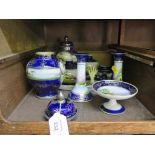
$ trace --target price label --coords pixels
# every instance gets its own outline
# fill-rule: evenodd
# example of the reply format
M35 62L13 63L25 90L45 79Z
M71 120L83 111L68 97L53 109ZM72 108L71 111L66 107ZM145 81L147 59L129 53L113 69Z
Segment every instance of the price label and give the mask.
M58 112L57 112L49 119L49 123L50 135L69 135L69 133L67 119L66 117Z

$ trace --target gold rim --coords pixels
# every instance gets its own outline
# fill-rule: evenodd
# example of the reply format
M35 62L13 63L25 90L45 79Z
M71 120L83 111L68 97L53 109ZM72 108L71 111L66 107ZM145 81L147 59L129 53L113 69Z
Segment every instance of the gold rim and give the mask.
M49 56L54 55L54 52L52 51L48 51L50 52L36 52L36 55L43 56Z

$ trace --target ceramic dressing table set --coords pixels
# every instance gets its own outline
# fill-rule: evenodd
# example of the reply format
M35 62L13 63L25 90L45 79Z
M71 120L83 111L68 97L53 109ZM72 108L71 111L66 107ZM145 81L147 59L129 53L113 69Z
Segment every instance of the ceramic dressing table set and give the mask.
M26 69L27 77L31 85L34 89L36 94L35 95L40 99L52 99L46 108L45 113L45 118L48 120L53 114L59 110L61 104L61 113L66 116L69 121L76 118L78 111L74 103L77 102L88 102L92 100L93 96L92 91L97 95L109 99L109 101L100 105L100 110L108 114L117 115L123 113L126 109L115 100L122 100L130 98L137 94L138 90L134 85L121 81L122 79L123 57L123 53L113 53L114 62L114 66L109 68L108 67L99 65L93 58L92 56L87 53L83 53L75 51L73 43L69 41L67 36L65 36L64 41L60 43L61 51L55 54L54 52L37 52L34 58L28 62ZM62 84L72 84L73 86L69 92L67 98L64 97L63 92L59 90L59 89ZM88 86L88 81L92 89Z

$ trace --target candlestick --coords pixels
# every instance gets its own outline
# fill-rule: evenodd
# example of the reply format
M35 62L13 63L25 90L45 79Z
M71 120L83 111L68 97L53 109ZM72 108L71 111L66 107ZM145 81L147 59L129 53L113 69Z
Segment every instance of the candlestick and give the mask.
M80 54L76 54L77 60L77 76L76 83L73 89L69 94L68 97L69 99L74 101L77 102L87 102L91 100L92 100L92 95L90 91L86 85L86 62L88 58L88 54L86 53L78 53Z

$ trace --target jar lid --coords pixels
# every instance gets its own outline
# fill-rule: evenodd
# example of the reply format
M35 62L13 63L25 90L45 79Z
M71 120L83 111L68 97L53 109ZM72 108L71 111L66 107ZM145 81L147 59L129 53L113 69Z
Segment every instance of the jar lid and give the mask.
M60 46L65 47L70 47L74 45L73 42L68 40L68 36L66 36L65 35L64 40L63 42L60 42Z

